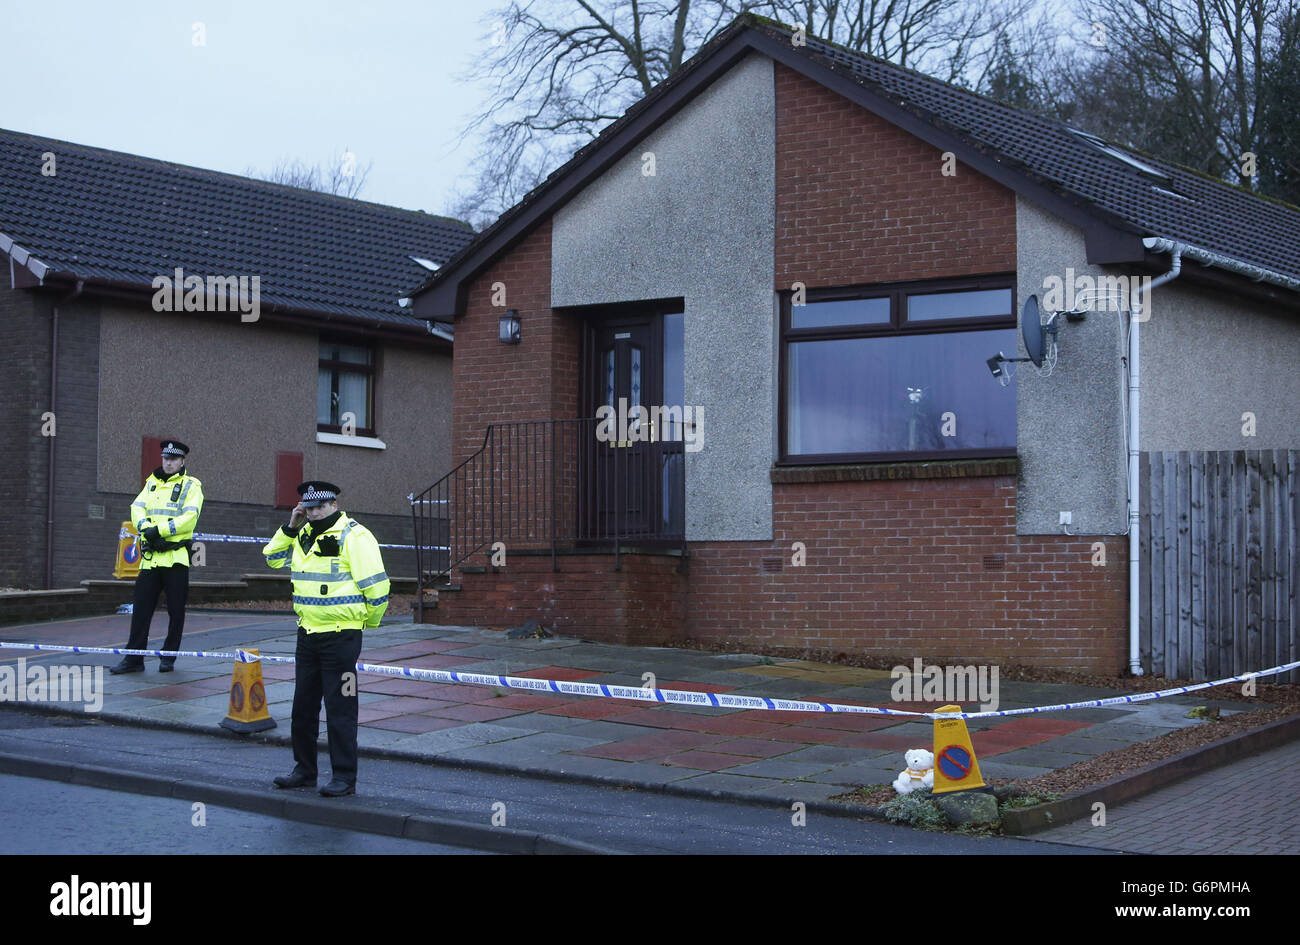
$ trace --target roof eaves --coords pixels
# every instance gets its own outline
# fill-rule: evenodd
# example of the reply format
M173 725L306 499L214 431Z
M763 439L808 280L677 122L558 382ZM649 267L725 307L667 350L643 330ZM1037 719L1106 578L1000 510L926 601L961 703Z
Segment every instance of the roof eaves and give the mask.
M359 312L338 307L308 307L292 301L281 301L263 296L259 311L269 315L287 315L299 320L316 322L319 328L342 324L347 327L423 337L430 334L426 324L410 315L401 320L382 318L373 313ZM152 285L69 270L53 270L46 266L46 276L40 285L53 285L82 283L87 291L99 291L116 298L144 301L151 298L157 291Z

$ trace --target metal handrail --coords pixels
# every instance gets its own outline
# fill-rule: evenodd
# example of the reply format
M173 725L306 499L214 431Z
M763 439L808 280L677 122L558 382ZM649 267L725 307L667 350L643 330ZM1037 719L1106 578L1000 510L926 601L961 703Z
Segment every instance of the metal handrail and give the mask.
M487 426L481 447L423 491L409 496L414 523L419 602L428 579L449 578L455 568L486 549L490 565L496 541L510 548L550 549L554 568L561 543L591 547L612 546L618 567L626 543L684 542L684 460L680 445L649 442L638 450L635 443L611 443L597 437L602 421L592 418L499 422Z

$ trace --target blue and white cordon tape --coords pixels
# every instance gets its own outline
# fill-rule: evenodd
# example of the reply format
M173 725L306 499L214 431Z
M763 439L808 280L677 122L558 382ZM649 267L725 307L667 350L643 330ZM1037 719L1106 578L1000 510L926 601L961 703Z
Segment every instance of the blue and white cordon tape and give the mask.
M1300 660L1263 670L1165 690L1048 706L966 713L915 712L866 706L778 699L717 693L650 688L496 675L362 663L356 664L357 671L422 681L498 687L559 694L609 698L644 702L725 708L803 712L822 712L931 718L935 719L1003 717L1143 702L1282 673L1300 668ZM0 642L0 649L19 649L108 655L205 658L244 662L295 663L292 656L254 655L240 649L234 652L170 651Z

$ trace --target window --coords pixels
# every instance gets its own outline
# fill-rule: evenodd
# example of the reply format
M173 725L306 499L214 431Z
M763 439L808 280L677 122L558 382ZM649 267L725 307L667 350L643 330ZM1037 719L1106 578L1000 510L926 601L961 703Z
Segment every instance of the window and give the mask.
M1011 275L973 280L900 284L832 290L808 290L806 305L795 306L789 293L782 294L781 462L788 464L950 458L1014 455L1016 443L1016 393L1014 384L1004 389L991 378L985 361L997 352L1014 353L1018 344Z
M375 364L374 350L370 347L349 342L321 340L319 353L317 419L319 432L343 433L345 421L350 421L355 428L349 427L349 432L357 436L374 437L374 392Z
M1071 128L1069 131L1079 139L1091 145L1098 150L1138 171L1147 177L1167 184L1170 183L1169 175L1144 162L1137 159L1125 151L1092 134Z

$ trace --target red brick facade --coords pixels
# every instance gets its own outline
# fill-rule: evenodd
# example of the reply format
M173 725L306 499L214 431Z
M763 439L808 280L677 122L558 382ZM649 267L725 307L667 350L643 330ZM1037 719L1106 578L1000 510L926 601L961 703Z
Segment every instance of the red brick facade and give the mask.
M786 484L774 485L774 542L691 544L688 637L701 640L801 650L954 663L1011 662L1089 671L1119 672L1124 658L1126 541L1109 539L1103 566L1094 565L1093 538L1015 535L1015 478L1001 477ZM795 541L807 548L804 567L791 565Z
M460 575L462 591L442 595L432 621L507 628L533 618L585 639L642 645L670 645L688 640L798 654L869 656L909 664L914 657L937 663L1020 663L1089 672L1120 673L1126 657L1126 540L1121 537L1018 536L1015 532L1015 478L998 477L774 485L774 542L691 542L684 574L677 573L678 560L669 556L623 555L623 571L615 571L613 555L560 556L558 573L552 571L550 556L513 556L503 571ZM793 565L794 542L805 545L805 565ZM1104 564L1093 545L1104 542Z
M1012 272L1016 269L1015 194L960 163L954 176L943 176L942 152L785 66L775 64L776 130L776 191L775 288L783 291L799 280L811 288Z
M457 320L453 378L453 462L458 462L481 446L487 425L496 422L578 417L577 401L580 346L579 324L574 319L553 313L550 307L551 226L548 220L475 280L468 289L465 315ZM498 339L498 318L511 308L521 316L521 345L502 345ZM493 305L494 285L503 289L504 305Z
M953 663L1010 662L1108 673L1122 670L1126 649L1126 540L1016 535L1016 478L990 475L972 478L773 484L773 541L691 543L684 574L672 556L627 555L616 573L612 555L565 556L553 573L550 557L514 556L505 571L459 575L463 590L443 596L430 619L445 623L511 627L534 617L569 634L614 642L657 644L691 640L796 653L847 654ZM1015 198L1012 192L959 164L956 177L942 177L939 151L778 63L776 67L776 290L801 280L810 288L1015 271ZM579 325L549 311L550 227L539 228L473 284L456 332L454 428L458 455L477 448L489 421L577 416ZM524 344L515 349L496 342L498 308L489 304L493 282L505 282L508 306L521 312ZM792 567L793 542L806 545L806 566ZM1105 541L1106 564L1096 567L1093 540Z
M440 593L437 609L427 619L441 624L487 626L502 629L520 625L531 618L566 635L630 645L669 646L684 643L687 610L688 576L677 572L681 559L667 555L623 554L621 570L615 570L614 554L561 555L558 560L559 571L553 571L550 555L515 555L507 557L507 566L497 572L458 574L461 590Z

